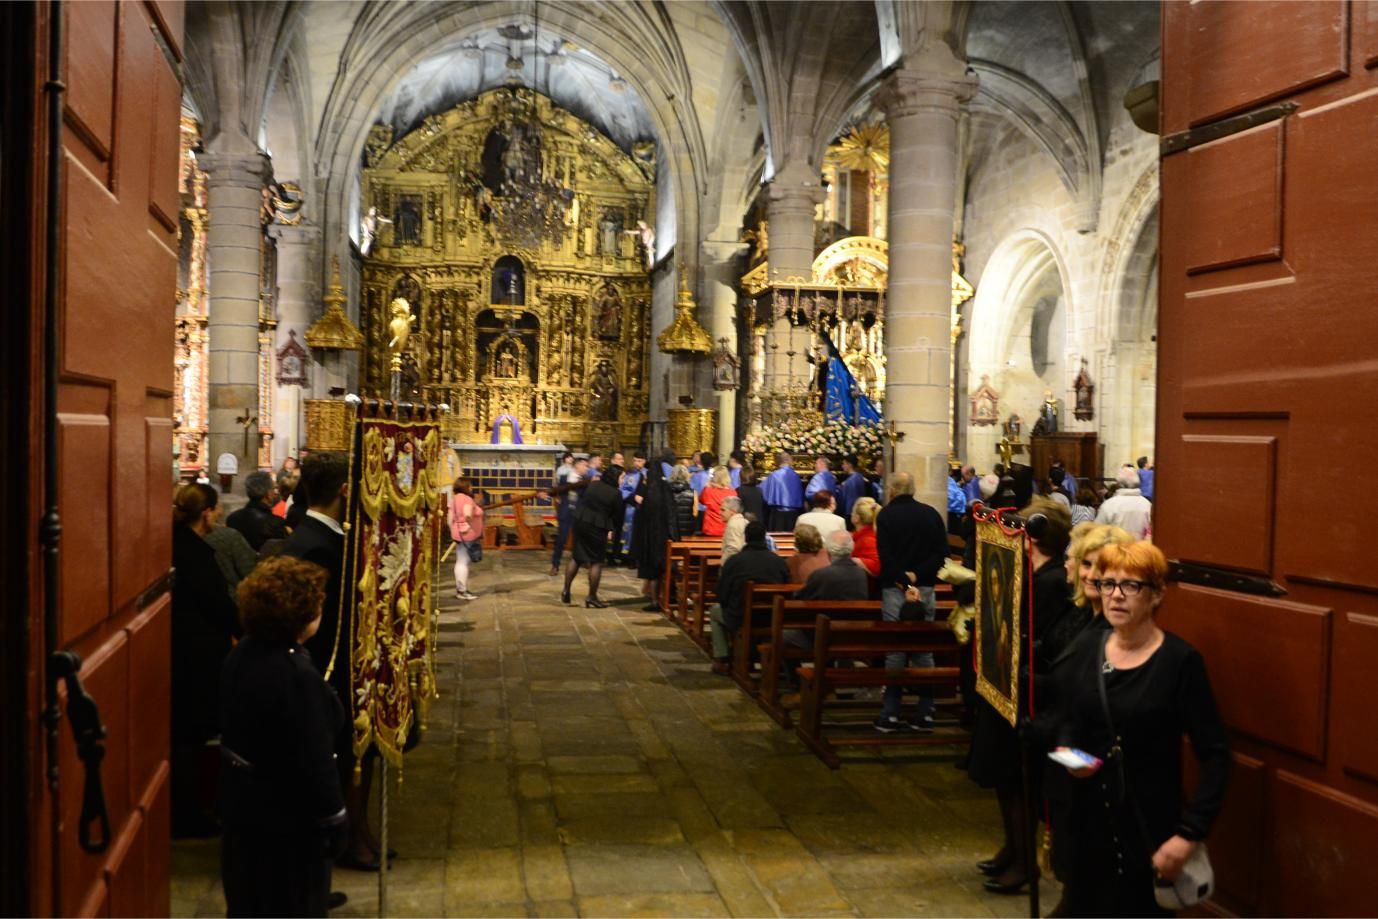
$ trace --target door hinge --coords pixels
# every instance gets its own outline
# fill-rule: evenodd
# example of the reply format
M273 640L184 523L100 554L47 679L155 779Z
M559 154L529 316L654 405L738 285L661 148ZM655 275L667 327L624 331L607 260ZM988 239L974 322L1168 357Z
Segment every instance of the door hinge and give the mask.
M1169 564L1168 580L1258 596L1281 597L1287 595L1287 590L1270 578L1244 574L1222 568L1172 560Z
M1298 103L1289 101L1270 106L1165 136L1160 142L1160 152L1164 156L1223 138L1290 115L1299 108Z

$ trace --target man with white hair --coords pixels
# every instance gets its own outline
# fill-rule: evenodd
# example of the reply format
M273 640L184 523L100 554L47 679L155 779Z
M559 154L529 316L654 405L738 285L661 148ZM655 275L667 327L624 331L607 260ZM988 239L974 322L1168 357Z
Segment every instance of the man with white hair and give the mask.
M1141 495L1139 472L1131 465L1126 464L1119 469L1116 479L1118 484L1117 491L1100 506L1095 522L1120 527L1138 539L1146 539L1151 529L1152 503Z
M864 600L868 598L868 578L865 569L852 560L854 541L852 535L843 528L826 534L823 541L831 563L813 571L802 588L795 595L797 599L814 600Z
M722 539L722 559L724 563L743 548L746 542L745 533L748 521L746 515L742 513L742 503L739 497L731 496L723 499L720 505L720 512L724 522L724 529Z

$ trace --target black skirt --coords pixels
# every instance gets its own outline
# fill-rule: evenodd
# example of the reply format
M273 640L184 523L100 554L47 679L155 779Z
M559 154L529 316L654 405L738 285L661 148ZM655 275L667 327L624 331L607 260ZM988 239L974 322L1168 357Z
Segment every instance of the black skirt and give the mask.
M968 769L968 777L984 788L992 788L1020 783L1022 778L1020 742L1015 728L982 697L976 703Z
M575 561L581 565L601 564L605 563L608 549L607 531L581 520L575 520L573 526L572 553Z

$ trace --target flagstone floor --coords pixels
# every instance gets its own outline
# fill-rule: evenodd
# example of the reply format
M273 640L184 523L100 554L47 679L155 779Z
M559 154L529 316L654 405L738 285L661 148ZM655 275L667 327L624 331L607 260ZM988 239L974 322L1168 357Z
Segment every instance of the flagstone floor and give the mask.
M427 733L389 793L391 843L401 854L389 875L388 915L509 916L1027 916L1027 899L985 893L973 864L999 847L999 823L992 796L978 789L955 767L950 747L913 748L830 771L729 681L710 673L707 658L661 615L642 612L634 571L609 568L600 591L610 608L585 610L583 580L575 584L575 606L562 606L544 553L491 553L471 573L478 600L463 604L444 588L438 659L440 697L431 707ZM173 915L224 916L216 840L173 843ZM337 917L378 915L378 875L336 870L333 887L350 895ZM1043 884L1043 911L1056 901L1056 888Z

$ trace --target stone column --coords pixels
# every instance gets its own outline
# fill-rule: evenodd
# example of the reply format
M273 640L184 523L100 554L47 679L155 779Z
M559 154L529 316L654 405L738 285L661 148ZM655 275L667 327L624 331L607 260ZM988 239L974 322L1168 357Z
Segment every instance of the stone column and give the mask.
M946 483L951 435L949 413L951 402L951 253L959 155L958 120L962 105L974 96L978 82L946 44L936 41L906 57L905 64L887 79L874 98L889 119L891 152L888 231L889 261L885 340L887 371L885 415L904 436L896 446L894 471L907 471L915 477L916 497L946 513Z
M744 249L743 244L736 240L706 240L702 246L705 281L704 289L708 303L708 328L716 351L725 338L727 350L737 353L737 289L739 266L737 257ZM725 457L736 448L737 440L735 436L737 390L712 390L711 385L714 369L711 355L706 359L709 363L708 376L710 380L709 389L718 412L716 453L721 457ZM742 367L740 379L744 382L749 369Z
M817 173L805 166L791 163L778 173L767 190L767 207L769 238L767 254L771 281L778 282L799 279L806 283L811 280L814 255L814 219L816 207L825 197ZM804 353L811 344L807 330L794 330L792 344L789 320L780 320L772 325L773 342L778 344L773 361L769 348L771 341L767 341L766 390L787 391L790 382L808 383L808 366ZM792 363L786 353L792 346L797 353Z
M246 456L244 426L235 420L246 413L256 417L259 403L259 286L261 263L261 191L271 170L267 157L257 153L244 155L199 155L198 164L208 175L208 226L207 230L209 375L208 390L209 461L214 481L216 459L226 452L237 456L239 470L234 489L242 492L243 477L257 468L256 429L250 426L249 449Z
M305 333L319 313L322 295L319 273L321 232L318 226L303 223L292 226L274 225L268 229L277 246L277 322L275 351L280 351L290 340L289 333L295 333L295 341L305 348ZM302 400L308 395L302 386L288 386L280 389L275 405L273 452L274 465L279 467L285 457L297 454L305 435Z

